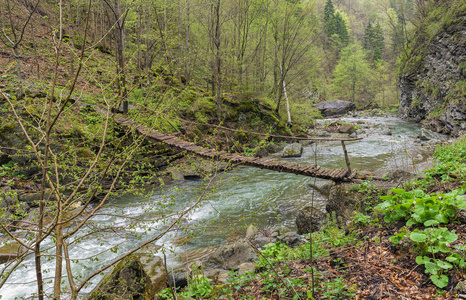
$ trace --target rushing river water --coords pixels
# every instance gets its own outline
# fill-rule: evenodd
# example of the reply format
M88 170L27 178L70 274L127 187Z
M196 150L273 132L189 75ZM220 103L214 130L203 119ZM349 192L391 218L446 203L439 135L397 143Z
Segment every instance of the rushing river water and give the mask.
M314 182L315 178L248 167L238 167L230 171L218 174L201 203L201 206L189 212L180 224L180 228L167 234L155 243L171 251L180 252L193 250L209 246L218 246L224 243L228 235L235 230L230 227L223 227L230 222L240 220L234 227L244 230L244 226L253 223L260 229L268 229L284 226L294 230L294 220L297 210L313 201L315 207L324 211L325 207L325 198L312 190L308 184ZM119 227L119 230L109 230L101 235L83 239L71 247L71 256L77 261L73 263L75 277L86 276L99 267L111 261L126 250L133 248L146 240L155 237L166 224L162 221L144 221L185 209L194 203L203 192L207 181L177 181L158 189L147 197L126 197L112 201L113 206L103 209L102 214L93 218L95 225L103 227L108 226ZM419 143L415 139L420 130L419 125L392 118L378 118L356 119L345 118L344 122L365 122L371 125L371 133L361 141L346 142L352 168L371 171L395 166L399 168L410 166L411 160L407 152ZM271 155L272 159L303 164L317 164L329 168L345 168L346 166L340 142L327 142L307 145L301 158L281 159L279 155ZM36 291L34 264L32 254L12 275L8 282L0 291L1 299L6 300L29 296ZM52 279L55 261L43 258L46 279ZM379 135L375 126L390 128L392 135ZM187 233L182 228L188 228L190 233L196 234L186 243L182 243ZM101 277L97 277L83 292L89 292ZM46 291L51 294L53 287L47 284ZM115 214L122 214L132 219L116 217ZM53 244L48 240L44 245L44 249ZM176 258L170 262L177 264ZM93 261L86 259L92 257Z

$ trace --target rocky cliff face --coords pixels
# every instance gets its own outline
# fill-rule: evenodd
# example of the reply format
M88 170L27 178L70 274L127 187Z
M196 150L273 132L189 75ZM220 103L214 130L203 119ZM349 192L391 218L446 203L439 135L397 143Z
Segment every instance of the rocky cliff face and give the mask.
M455 136L466 134L466 16L463 16L445 30L431 39L427 46L424 56L415 71L404 73L400 79L399 86L401 91L399 113L404 117L423 123L425 127L431 130Z

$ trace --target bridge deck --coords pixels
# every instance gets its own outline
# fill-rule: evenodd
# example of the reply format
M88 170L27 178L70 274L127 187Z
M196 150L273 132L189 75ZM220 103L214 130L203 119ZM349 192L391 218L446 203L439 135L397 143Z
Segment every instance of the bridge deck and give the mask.
M176 136L171 134L164 134L157 131L141 125L138 125L134 128L138 133L144 135L149 140L156 142L162 142L172 148L187 152L206 159L213 159L225 161L235 164L241 164L259 168L302 175L312 177L331 180L338 182L364 180L369 178L374 179L381 179L370 175L360 175L354 170L349 174L348 169L329 169L316 165L304 165L280 162L267 159L253 157L249 157L239 154L222 151L217 151L213 149L206 149L191 142L183 141ZM130 120L118 115L114 118L118 124L127 126L136 125Z

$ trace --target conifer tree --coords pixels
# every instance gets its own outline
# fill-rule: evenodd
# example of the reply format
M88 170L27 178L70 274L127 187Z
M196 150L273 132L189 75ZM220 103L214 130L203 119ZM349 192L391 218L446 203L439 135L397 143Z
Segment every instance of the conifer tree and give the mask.
M341 15L338 11L336 12L333 4L331 0L327 0L326 4L324 8L324 21L325 31L328 37L337 39L336 41L341 47L345 47L349 41L349 37L348 30L346 24Z
M372 26L370 19L365 31L364 38L364 48L370 53L369 56L372 60L374 62L378 60L382 59L382 57L384 46L384 38L382 29L379 22L377 22L376 27Z
M330 35L328 31L332 20L335 12L334 6L331 0L327 0L327 1L324 8L324 20L326 31L327 34Z
M349 36L346 24L341 15L339 12L336 12L333 17L334 29L334 31L332 35L334 34L338 35L340 41L343 47L347 45L349 41Z

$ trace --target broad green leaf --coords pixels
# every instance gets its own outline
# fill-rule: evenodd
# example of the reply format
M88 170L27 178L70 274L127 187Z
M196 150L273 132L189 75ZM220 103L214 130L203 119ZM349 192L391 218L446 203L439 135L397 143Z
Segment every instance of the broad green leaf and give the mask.
M448 278L446 275L439 275L441 276L435 275L431 275L430 278L431 280L437 287L442 288L446 287L448 284L449 279Z
M413 219L417 222L421 222L421 216L416 213L412 213L414 214L411 214L411 218Z
M456 205L458 209L464 209L466 208L466 204L465 197L463 196L458 196L457 199L458 201ZM462 199L459 199L460 198Z
M402 194L401 197L406 200L411 199L415 198L414 197L412 193L410 192L406 192Z
M424 226L427 227L438 225L440 223L436 220L428 220L424 222Z
M408 226L409 227L415 224L417 224L417 222L413 219L411 218L407 221L406 226Z
M444 253L450 253L451 251L451 250L447 245L443 244L440 246L440 251Z
M416 258L416 262L418 265L422 265L426 263L426 262L430 262L430 258L426 256L417 256Z
M425 211L425 207L424 203L419 203L415 206L414 211L414 213L418 215L422 215Z
M406 191L403 189L391 189L390 192L400 195L404 193Z
M441 260L437 260L437 262L436 262L439 267L443 269L451 269L453 266L449 263Z
M465 261L461 259L458 264L459 267L462 268L466 268L466 262Z
M431 262L427 262L423 265L425 265L425 272L428 273L433 274L437 274L440 269L442 269L435 263Z
M456 216L457 212L457 210L452 208L449 208L444 211L445 215L449 217L450 218L452 218Z
M411 193L415 196L419 198L421 198L425 196L426 194L421 190L415 189L417 190L412 190Z
M410 238L412 241L422 243L420 242L425 242L427 238L427 235L425 233L418 231L414 231L410 233Z
M394 204L390 201L385 201L381 203L374 208L381 210L394 206L392 205Z
M448 231L443 231L441 235L446 243L450 244L458 239L458 235L457 237L456 233Z
M443 223L449 223L449 219L448 218L443 212L439 212L435 218L438 222Z
M446 260L453 263L458 264L460 260L460 256L456 253L453 253L453 254L447 257L446 256Z

